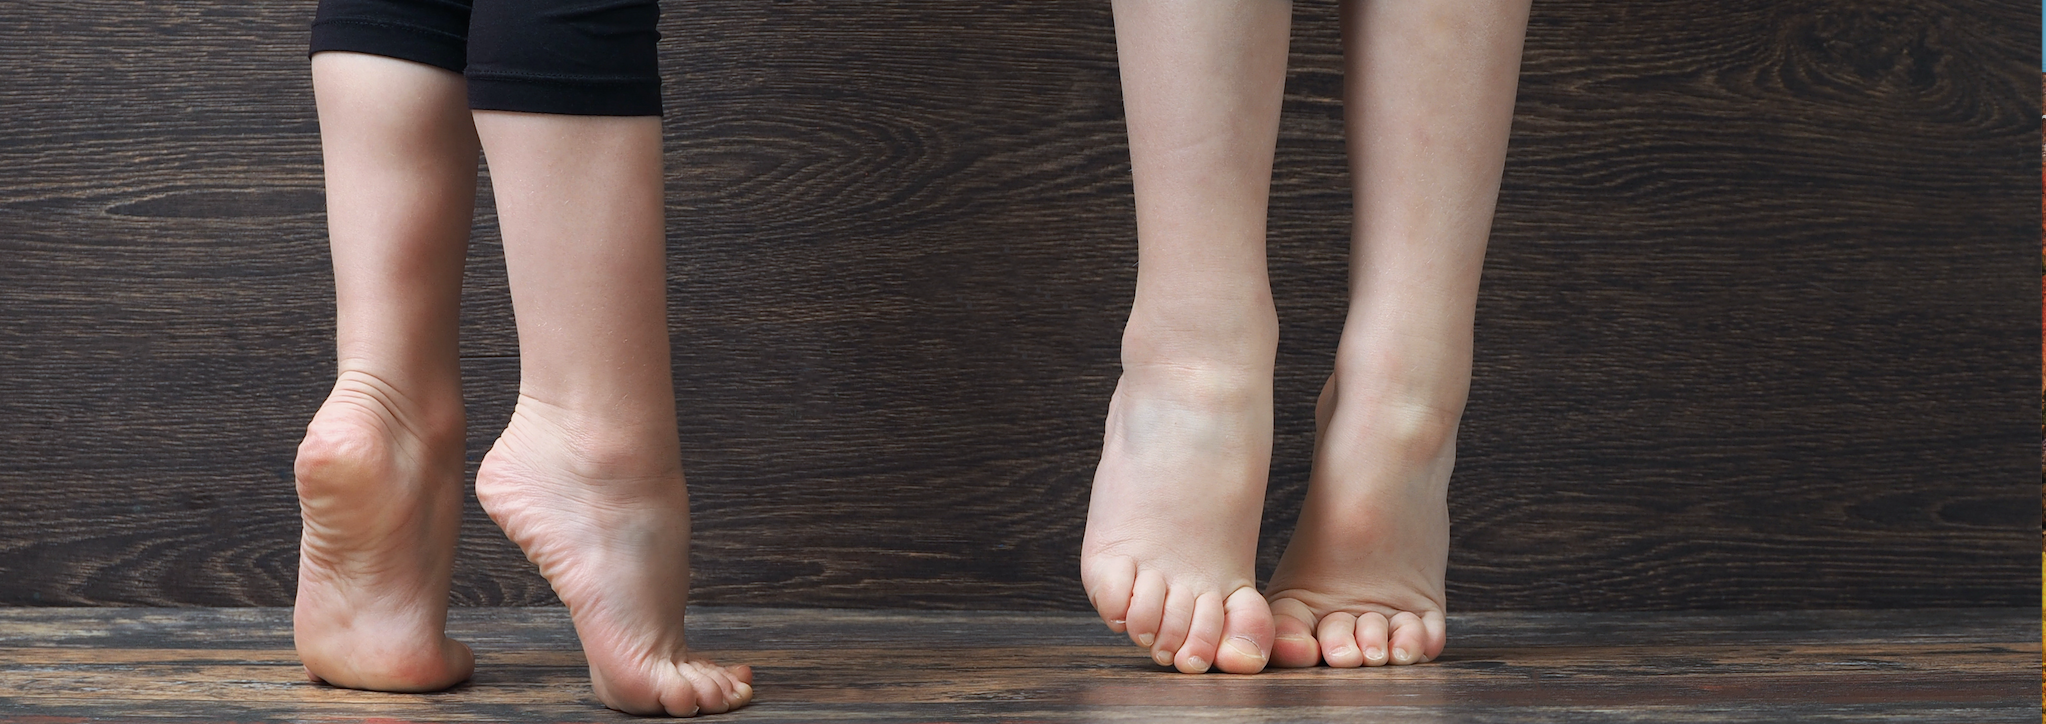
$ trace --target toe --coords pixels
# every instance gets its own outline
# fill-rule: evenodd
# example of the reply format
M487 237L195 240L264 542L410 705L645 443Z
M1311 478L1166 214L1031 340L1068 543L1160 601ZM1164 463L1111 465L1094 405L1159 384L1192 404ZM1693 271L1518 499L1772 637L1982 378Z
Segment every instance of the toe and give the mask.
M1269 661L1273 643L1275 622L1269 605L1257 592L1254 587L1246 586L1230 594L1225 601L1221 640L1214 661L1217 668L1227 673L1250 674L1262 671Z
M1407 665L1421 662L1425 654L1425 631L1423 622L1420 617L1408 612L1398 612L1390 620L1390 663L1397 665Z
M1091 561L1083 562L1082 575L1090 602L1110 629L1119 633L1125 630L1136 574L1135 561L1129 558L1113 557L1097 562Z
M751 667L742 665L721 668L733 679L735 698L731 701L734 709L750 703L754 695L752 684L753 677Z
M721 713L739 708L751 701L752 691L750 684L741 680L739 673L733 669L705 662L700 664L705 674L719 685L716 694L719 700L716 706L702 706L703 711L710 713ZM746 673L746 678L750 679L750 668ZM699 696L699 702L703 701L703 697Z
M1174 665L1181 673L1205 673L1215 662L1224 622L1224 604L1220 595L1208 592L1196 598L1186 639L1181 645L1174 657Z
M660 697L660 704L669 716L693 716L700 713L714 714L726 711L724 694L713 678L701 668L693 663L683 663L676 667L679 681L676 685L666 687Z
M1431 661L1439 658L1446 646L1446 617L1442 612L1432 611L1422 615L1424 638L1423 648L1424 654L1424 661Z
M1355 642L1357 619L1356 615L1338 611L1323 616L1318 625L1318 639L1323 660L1332 668L1354 668L1362 665L1363 657Z
M1152 659L1161 666L1172 666L1179 650L1185 642L1192 620L1197 597L1184 588L1175 588L1167 593L1163 616L1157 636L1152 647Z
M1275 625L1275 639L1272 646L1271 664L1276 667L1289 668L1312 667L1320 662L1320 651L1314 636L1314 616L1306 605L1295 599L1281 598L1270 603L1270 609Z
M1382 613L1368 612L1358 617L1357 628L1355 638L1365 666L1380 666L1388 663L1388 633L1390 629L1389 621Z
M702 707L705 712L714 713L722 713L736 709L745 703L739 688L740 684L722 667L710 664L704 664L703 669L707 676L715 682L718 688L712 693L718 702L715 707L708 706ZM709 697L699 696L699 702Z
M737 699L737 682L723 669L714 665L706 665L702 669L705 674L716 686L720 702L728 706L732 705Z
M1147 571L1138 574L1133 585L1129 608L1126 613L1126 632L1134 643L1148 650L1153 647L1164 616L1167 588L1161 575Z

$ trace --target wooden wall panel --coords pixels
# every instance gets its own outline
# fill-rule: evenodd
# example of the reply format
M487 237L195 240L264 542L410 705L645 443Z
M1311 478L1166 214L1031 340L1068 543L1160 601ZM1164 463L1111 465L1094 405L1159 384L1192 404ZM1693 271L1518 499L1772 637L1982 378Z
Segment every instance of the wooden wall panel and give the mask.
M2030 605L2035 573L2032 253L2036 46L2027 9L1989 2L1544 0L1535 4L1510 157L1479 311L1476 377L1453 492L1452 606L1460 610ZM671 2L665 12L672 325L684 441L696 508L696 600L706 604L1083 608L1074 559L1136 258L1112 28L1106 3L767 3ZM295 439L329 384L332 323L316 131L302 48L312 3L80 3L0 4L0 604L288 604L298 526L289 473ZM1303 494L1313 403L1340 328L1349 206L1340 125L1340 49L1332 2L1300 2L1274 188L1270 267L1282 318L1277 448L1261 560L1268 573ZM518 361L488 193L478 217L463 326L474 460L507 416ZM455 588L461 604L538 604L552 597L517 553L472 506Z

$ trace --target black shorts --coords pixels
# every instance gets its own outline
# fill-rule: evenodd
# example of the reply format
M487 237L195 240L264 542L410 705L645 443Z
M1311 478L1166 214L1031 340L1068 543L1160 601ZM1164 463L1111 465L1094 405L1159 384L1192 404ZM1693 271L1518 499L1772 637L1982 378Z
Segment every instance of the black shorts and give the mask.
M444 68L464 75L471 109L600 116L659 116L662 111L656 45L659 38L657 0L473 0L432 0L320 0L312 28L310 52L349 51L397 58Z

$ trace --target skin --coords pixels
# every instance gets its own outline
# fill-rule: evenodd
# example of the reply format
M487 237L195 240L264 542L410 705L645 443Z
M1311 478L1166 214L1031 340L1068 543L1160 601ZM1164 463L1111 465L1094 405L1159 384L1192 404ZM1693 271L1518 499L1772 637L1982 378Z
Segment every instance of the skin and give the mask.
M478 143L468 113L461 75L426 66L370 56L322 53L312 61L327 178L331 248L336 276L338 379L299 447L295 469L304 522L295 625L297 646L310 677L338 686L389 691L427 691L445 688L468 678L474 665L468 648L444 636L445 613L462 500L464 423L456 345L460 282L475 192Z
M339 686L392 691L425 691L457 684L472 671L467 649L443 636L449 574L461 501L462 422L455 345L460 279L479 146L488 157L498 202L521 348L521 389L513 419L479 469L476 492L485 509L540 568L572 613L600 700L621 712L682 716L728 711L751 700L750 668L721 666L690 656L682 631L688 580L688 507L676 436L666 323L660 119L468 111L460 75L404 61L351 53L320 53L312 60L327 164L340 323L341 380L310 426L298 460L306 529L296 634L310 676Z
M1154 661L1187 672L1255 673L1265 667L1275 634L1271 611L1255 588L1255 548L1271 449L1272 379L1278 329L1265 266L1265 216L1284 74L1291 8L1284 2L1122 2L1114 4L1136 196L1139 260L1136 296L1122 342L1123 373L1109 407L1102 460L1096 472L1081 560L1082 582L1105 621L1151 651Z
M1349 309L1333 372L1317 404L1318 437L1308 497L1286 553L1266 590L1267 609L1232 601L1219 627L1201 623L1206 609L1175 613L1181 584L1204 596L1249 579L1270 446L1270 368L1277 332L1264 268L1263 225L1285 52L1286 3L1126 0L1115 5L1138 208L1140 260L1137 298L1124 342L1125 373L1112 404L1082 560L1083 579L1103 619L1155 651L1171 642L1175 664L1210 651L1200 624L1263 641L1266 660L1220 654L1224 672L1325 664L1338 667L1420 663L1438 657L1446 644L1444 586L1448 541L1447 492L1456 430L1468 392L1476 292L1505 154L1528 3L1467 0L1353 0L1343 4L1346 124L1355 206ZM1183 619L1195 633L1174 634Z

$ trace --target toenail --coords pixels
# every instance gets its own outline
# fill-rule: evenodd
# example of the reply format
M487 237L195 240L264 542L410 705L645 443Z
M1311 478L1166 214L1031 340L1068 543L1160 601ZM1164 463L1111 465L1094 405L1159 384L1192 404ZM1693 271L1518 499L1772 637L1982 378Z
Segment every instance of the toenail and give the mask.
M1152 634L1139 634L1136 639L1140 645L1145 647L1149 647L1155 642L1155 636Z
M1170 653L1162 651L1153 651L1153 661L1162 666L1169 666L1172 662L1172 657Z
M1352 649L1346 646L1336 648L1330 651L1328 655L1335 656L1346 655L1352 651Z
M1210 666L1200 656L1189 656L1188 659L1189 666L1197 671L1204 671Z
M1400 648L1394 648L1392 652L1393 659L1397 661L1405 661L1410 660L1410 656L1406 649Z
M1371 660L1381 660L1385 658L1383 650L1376 647L1370 647L1365 650L1365 657Z
M1277 637L1278 639L1283 640L1299 641L1304 640L1314 640L1311 635L1303 634L1282 634Z
M1228 640L1228 645L1238 653L1243 656L1255 658L1262 660L1267 658L1267 654L1258 648L1252 640L1247 637L1236 637Z

